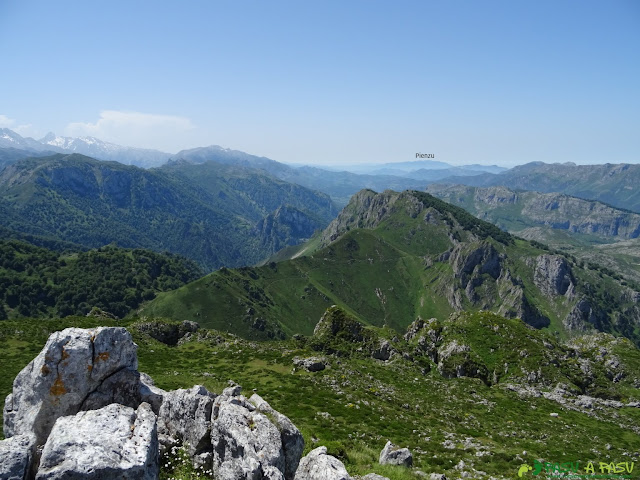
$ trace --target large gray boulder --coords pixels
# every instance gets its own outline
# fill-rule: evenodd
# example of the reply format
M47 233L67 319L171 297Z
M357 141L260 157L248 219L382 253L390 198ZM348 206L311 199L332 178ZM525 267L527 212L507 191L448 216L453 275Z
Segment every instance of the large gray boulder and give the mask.
M130 392L129 385L123 387L127 380L133 380L137 369L136 346L127 330L119 327L89 329L70 328L52 334L40 354L25 367L16 377L13 384L13 392L5 399L4 416L4 433L6 437L23 434L34 435L36 443L40 445L45 442L57 418L68 415L74 415L83 408L83 404L86 400L92 408L98 408L112 402L112 396L118 393L106 388L101 390L103 383L107 382L111 388L121 387Z
M284 475L286 480L293 480L295 476L304 448L304 440L302 435L295 425L291 421L289 418L273 409L268 403L257 394L253 394L248 401L253 404L258 412L263 413L273 422L279 431L281 440L285 463Z
M401 448L392 444L389 440L388 440L380 454L379 461L380 464L401 465L408 467L412 467L413 463L412 455L408 448Z
M79 480L83 479L120 480L157 480L159 473L156 418L149 404L143 402L137 410L118 404L112 404L98 410L84 411L72 416L66 416L58 418L43 449L36 480Z
M255 406L240 394L240 387L236 386L225 389L221 395L215 399L212 415L212 423L211 440L213 448L213 465L214 478L221 480L284 480L285 461L280 432L267 416L257 411Z
M326 359L318 357L305 357L307 358L294 357L293 362L296 367L304 368L306 370L310 372L315 372L324 370L326 367Z
M33 454L34 440L31 436L25 435L18 435L13 437L0 441L0 479L5 480L23 480L27 477L27 473Z
M193 458L202 455L202 463L210 464L212 447L211 442L211 418L213 403L216 395L208 391L204 386L197 385L187 390L180 389L164 393L163 399L158 418L158 433L162 451L178 442L187 443L189 455Z
M388 340L384 339L385 340L381 340L377 348L372 351L372 357L376 359L386 361L390 359L396 352L394 348L393 348Z
M295 480L352 480L342 462L336 458L327 454L327 448L322 446L313 450L300 460L299 466L295 476Z

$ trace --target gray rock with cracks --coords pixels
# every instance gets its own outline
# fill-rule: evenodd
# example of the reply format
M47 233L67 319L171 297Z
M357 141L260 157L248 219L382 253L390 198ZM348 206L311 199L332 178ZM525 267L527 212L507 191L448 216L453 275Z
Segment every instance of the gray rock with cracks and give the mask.
M18 435L0 441L0 479L7 480L22 480L26 478L30 463L33 456L34 445L34 441L33 437L26 435Z
M380 464L401 465L408 467L413 466L413 460L412 455L408 448L401 448L392 444L389 440L384 447L380 454L379 461Z
M298 469L295 476L295 480L352 480L342 462L336 458L327 454L327 447L321 446L313 450L301 459Z
M158 478L159 472L156 418L149 404L143 402L137 410L118 404L111 404L98 410L84 411L72 416L66 416L58 418L43 449L36 480L77 480L86 479L115 480L154 480Z

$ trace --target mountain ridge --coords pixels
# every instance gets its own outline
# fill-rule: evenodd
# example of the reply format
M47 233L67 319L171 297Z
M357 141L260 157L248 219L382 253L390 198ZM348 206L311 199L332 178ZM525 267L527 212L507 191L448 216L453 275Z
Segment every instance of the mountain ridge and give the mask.
M129 248L145 247L160 251L169 250L195 260L210 271L223 265L229 266L256 263L275 251L274 242L262 244L255 234L257 223L282 205L291 204L307 216L312 228L322 228L336 212L328 196L280 181L254 170L235 171L235 177L227 175L219 168L213 170L224 173L208 189L188 180L178 167L147 170L114 162L99 161L79 154L57 154L52 156L19 160L0 171L0 211L7 212L0 220L7 228L26 234L54 237L90 247L98 247L114 242ZM281 237L276 245L298 242L301 238ZM286 229L280 229L276 232L286 233Z
M589 200L597 200L621 208L625 208L640 214L640 192L636 187L640 182L640 164L619 164L577 165L573 163L555 164L546 164L542 162L534 162L518 166L499 174L486 173L478 176L462 177L451 177L443 179L439 182L480 187L503 186L513 189L530 190L546 193L554 192L567 194Z
M545 225L557 229L568 230L575 233L590 234L605 237L619 237L625 239L637 238L640 234L640 214L624 209L617 208L601 202L559 193L543 193L532 191L518 191L504 187L471 187L455 185L432 184L427 187L427 192L464 208L472 214L505 228L509 225L528 227L539 225ZM514 233L519 230L509 229Z
M638 342L640 338L640 294L601 271L578 265L572 258L516 238L454 206L425 193L415 191L378 193L365 190L358 193L321 235L298 247L286 250L289 260L269 263L260 268L222 269L170 293L162 294L141 310L144 315L191 319L209 327L225 330L250 338L280 338L298 333L308 334L320 312L334 304L344 308L362 322L377 326L387 325L400 331L417 318L442 317L456 311L489 310L509 318L518 318L537 328L548 328L563 336L593 328L626 335Z

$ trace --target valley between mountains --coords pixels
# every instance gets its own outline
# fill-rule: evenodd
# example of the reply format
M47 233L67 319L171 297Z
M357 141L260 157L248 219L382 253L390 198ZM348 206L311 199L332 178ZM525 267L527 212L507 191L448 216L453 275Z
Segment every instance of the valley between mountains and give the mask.
M51 138L41 147L13 136L13 147L0 150L0 398L20 398L14 379L41 351L53 333L72 326L79 339L102 327L124 327L138 349L126 368L148 374L167 399L197 384L204 387L191 394L253 409L248 399L254 391L276 411L264 416L271 422L282 413L299 429L303 456L322 446L347 470L343 479L516 478L521 465L578 463L581 475L588 462L640 464L640 255L637 248L640 220L634 192L625 187L634 179L635 166L531 165L494 173L465 170L461 176L444 178L423 168L344 173L290 165L214 146L165 157L152 152L133 152L141 162L158 162L148 169L66 151L78 143ZM201 447L190 446L185 431L176 430L157 461L158 478L250 478L216 471L217 420L209 413ZM412 451L412 466L381 464L378 458L387 441ZM18 404L4 410L5 437L12 427ZM180 421L194 421L192 409L176 410ZM262 471L277 467L284 479L295 475L277 462ZM97 388L85 393L118 396Z

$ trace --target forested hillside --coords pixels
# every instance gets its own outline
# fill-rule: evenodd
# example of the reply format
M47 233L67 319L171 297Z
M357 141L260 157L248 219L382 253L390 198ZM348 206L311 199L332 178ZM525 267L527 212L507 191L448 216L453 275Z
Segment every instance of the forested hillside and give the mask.
M282 246L296 244L309 238L315 230L324 228L338 211L327 195L279 180L261 171L243 168L231 169L222 165L184 166L174 165L166 169L146 170L113 162L103 162L79 155L57 155L51 157L22 159L0 171L0 225L17 232L71 242L89 248L96 248L114 242L126 248L146 248L180 254L195 261L208 271L224 266L251 265L263 260ZM277 228L265 231L262 222L283 206L296 211L296 215L278 217Z
M15 240L0 240L0 319L20 317L63 317L69 315L85 315L95 307L122 318L145 301L153 299L158 292L174 289L201 276L202 272L195 263L179 256L168 254L161 254L141 249L125 249L109 246L84 252L60 253Z

